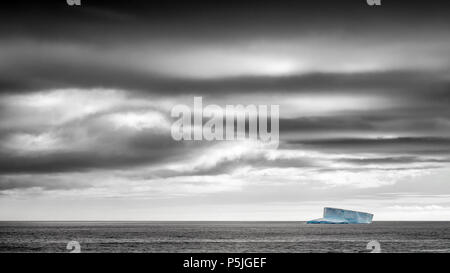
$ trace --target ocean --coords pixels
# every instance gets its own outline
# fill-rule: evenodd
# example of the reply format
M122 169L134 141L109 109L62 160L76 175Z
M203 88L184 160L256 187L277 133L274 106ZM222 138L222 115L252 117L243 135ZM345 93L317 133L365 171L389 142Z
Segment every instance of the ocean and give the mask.
M450 222L396 222L378 221L371 224L350 225L311 225L304 222L0 222L0 252L70 252L66 248L69 241L78 241L82 252L354 252L369 252L366 245L373 240L379 241L381 252L450 252Z

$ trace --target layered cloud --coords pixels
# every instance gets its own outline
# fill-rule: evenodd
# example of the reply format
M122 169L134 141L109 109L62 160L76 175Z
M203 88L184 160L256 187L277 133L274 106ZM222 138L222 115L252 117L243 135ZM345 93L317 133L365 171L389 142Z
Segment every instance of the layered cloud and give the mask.
M136 4L136 9L96 3L74 11L62 6L21 6L30 17L12 16L19 8L11 5L1 11L0 46L0 207L11 207L15 213L1 209L0 219L261 219L296 219L297 212L303 218L325 205L350 206L376 212L387 220L403 214L412 219L426 218L426 212L439 212L449 219L447 196L450 192L447 182L450 158L450 56L450 23L444 10L417 5L414 13L406 14L398 6L384 7L384 14L370 12L364 7L351 7L346 11L331 8L320 11L316 6L263 7L254 9L246 4L224 4L220 9L205 3L175 8L168 4ZM203 96L203 104L280 105L280 146L276 149L256 141L174 141L171 136L171 108L178 104L193 105L193 95ZM68 206L68 211L61 208L46 216L42 211L58 206ZM51 10L61 14L34 21L37 17L49 15ZM219 209L223 217L214 216L213 208ZM413 210L421 211L420 216L414 217ZM98 213L89 212L91 207L98 208Z

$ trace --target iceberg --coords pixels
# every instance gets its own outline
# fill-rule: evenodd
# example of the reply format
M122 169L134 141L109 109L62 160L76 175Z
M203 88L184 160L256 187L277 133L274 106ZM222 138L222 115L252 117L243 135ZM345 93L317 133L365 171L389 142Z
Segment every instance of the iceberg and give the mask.
M343 209L336 208L324 207L323 218L314 219L314 220L307 221L307 224L368 224L372 223L373 214L368 213Z

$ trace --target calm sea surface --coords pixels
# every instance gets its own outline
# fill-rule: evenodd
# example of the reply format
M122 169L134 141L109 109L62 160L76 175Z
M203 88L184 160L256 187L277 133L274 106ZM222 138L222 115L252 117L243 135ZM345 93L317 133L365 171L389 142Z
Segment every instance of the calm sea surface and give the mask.
M0 222L0 252L69 252L66 248L68 242L74 240L80 243L82 252L367 252L366 247L369 241L376 240L380 243L382 252L450 252L450 222L375 222L369 225L308 225L303 222Z

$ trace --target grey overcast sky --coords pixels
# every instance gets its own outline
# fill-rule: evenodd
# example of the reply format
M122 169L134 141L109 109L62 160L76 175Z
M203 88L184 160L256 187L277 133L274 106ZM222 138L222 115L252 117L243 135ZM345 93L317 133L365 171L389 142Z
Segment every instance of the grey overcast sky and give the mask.
M0 12L0 220L304 220L320 217L324 205L373 212L376 220L450 220L450 8L442 1L383 1L381 7L368 6L365 0L339 1L158 1L82 1L81 7L70 7L63 1L18 1L2 5ZM203 104L280 104L280 146L275 150L255 141L179 142L172 140L170 109L178 103L193 105L193 96L203 96Z

